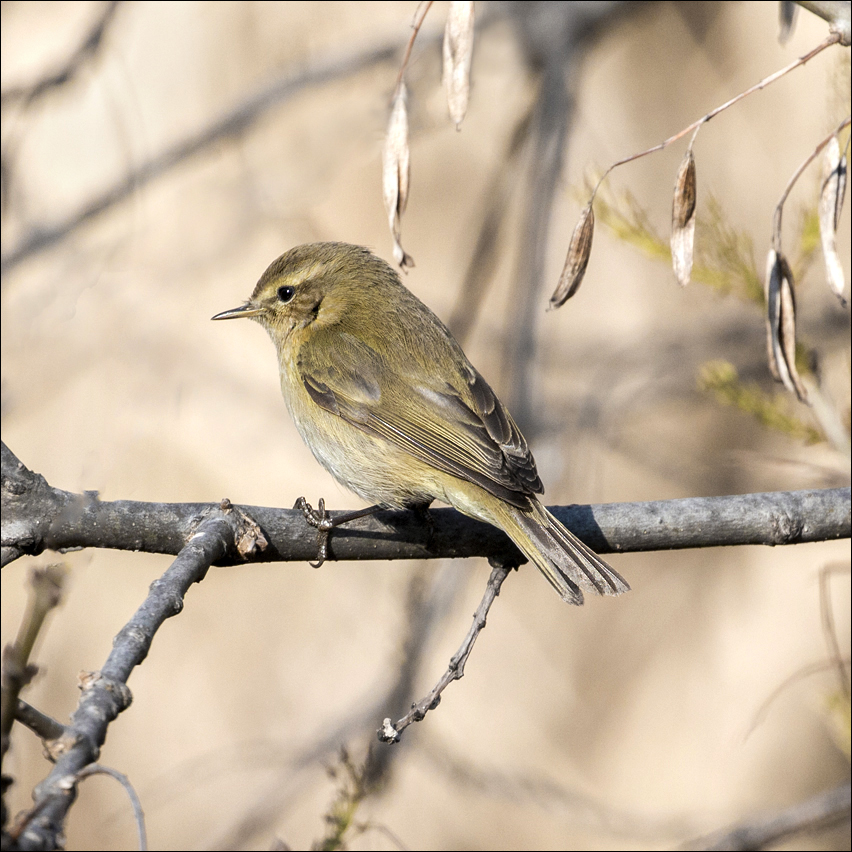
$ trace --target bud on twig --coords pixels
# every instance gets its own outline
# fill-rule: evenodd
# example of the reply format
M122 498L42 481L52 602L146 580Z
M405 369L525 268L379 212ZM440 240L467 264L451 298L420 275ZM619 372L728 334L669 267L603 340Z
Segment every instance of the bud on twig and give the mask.
M393 254L398 264L404 269L414 265L413 259L405 252L401 245L401 216L404 211L408 198L410 175L410 154L408 141L407 94L405 84L400 82L394 98L383 154L383 196L391 232L394 242Z
M689 282L693 264L696 199L696 170L694 157L690 145L685 154L678 171L673 199L671 244L673 268L677 279L681 286L686 286Z
M834 136L826 147L823 164L822 186L818 206L820 233L828 283L830 288L845 307L847 302L843 295L845 280L843 271L836 247L836 235L845 195L847 176L847 159L845 154L841 157L838 137Z
M468 104L470 85L470 71L472 55L474 27L474 3L454 0L450 5L443 41L443 81L447 95L450 115L458 130L465 115Z
M584 209L574 230L563 270L556 289L550 299L550 308L554 309L560 307L572 296L576 293L581 283L587 267L591 251L594 229L594 214L591 200Z
M792 272L785 257L774 249L770 249L767 259L766 287L767 327L767 346L770 370L776 380L782 382L789 391L795 393L801 402L808 403L807 392L798 374L795 362L795 301Z

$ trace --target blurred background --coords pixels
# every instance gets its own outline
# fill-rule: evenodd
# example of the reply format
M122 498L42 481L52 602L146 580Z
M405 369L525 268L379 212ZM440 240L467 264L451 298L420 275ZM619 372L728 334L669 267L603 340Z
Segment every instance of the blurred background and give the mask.
M416 5L409 2L2 2L2 423L4 440L26 465L69 491L97 490L103 500L218 501L289 508L300 494L339 509L363 505L321 469L296 434L280 396L274 350L259 326L210 323L212 314L242 303L269 262L297 243L328 239L364 244L390 261L392 245L381 195L381 152L390 101ZM678 287L670 267L600 222L582 290L559 311L546 312L590 178L618 159L651 146L820 43L827 25L803 11L787 44L779 44L777 3L478 3L470 108L459 133L450 121L441 80L440 37L449 4L433 4L408 66L412 185L401 241L416 263L404 282L446 321L521 425L535 452L549 504L645 500L848 485L849 455L825 440L804 440L821 423L770 380L762 310L740 285ZM613 556L610 562L634 587L630 595L570 608L527 566L507 580L461 680L449 687L439 707L383 753L382 784L360 804L347 842L352 849L664 849L749 817L795 804L849 777L848 729L822 623L830 606L843 655L849 655L849 542L770 549L755 547ZM307 849L329 831L325 817L347 782L340 747L359 765L384 716L397 717L432 687L466 632L490 570L483 559L456 562L284 564L213 569L159 633L148 658L129 681L135 702L112 726L100 760L128 775L142 799L152 849L267 849L277 839ZM849 50L836 47L710 122L697 139L699 248L727 228L761 280L773 209L792 172L849 110ZM171 559L143 554L88 551L68 554L70 589L35 654L42 673L24 697L63 722L75 708L77 672L101 667L112 641ZM819 164L799 181L785 213L785 244L800 261L798 333L833 417L849 431L850 318L827 289L821 257L807 253ZM611 204L668 239L672 188L685 142L617 170L605 185ZM68 825L68 849L136 849L132 815L119 785L100 776L84 782ZM745 386L781 408L804 431L771 429L707 389L706 364L732 362ZM31 789L50 769L33 734L16 728L8 770L15 778L12 812L29 806ZM22 559L2 572L3 643L14 637L23 607L26 567ZM848 825L795 838L779 848L848 849ZM838 232L841 261L849 277L849 204ZM31 89L66 66L67 80Z

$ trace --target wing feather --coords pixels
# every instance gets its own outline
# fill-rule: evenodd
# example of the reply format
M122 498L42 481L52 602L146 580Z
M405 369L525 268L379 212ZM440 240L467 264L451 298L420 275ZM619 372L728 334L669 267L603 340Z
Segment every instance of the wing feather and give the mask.
M449 383L424 370L415 375L401 375L371 346L349 333L338 331L334 339L334 361L318 360L314 344L301 347L298 367L305 389L316 404L358 428L389 441L422 461L450 474L478 484L494 495L522 508L528 507L528 496L544 491L528 445L508 412L479 373L465 359L462 371Z

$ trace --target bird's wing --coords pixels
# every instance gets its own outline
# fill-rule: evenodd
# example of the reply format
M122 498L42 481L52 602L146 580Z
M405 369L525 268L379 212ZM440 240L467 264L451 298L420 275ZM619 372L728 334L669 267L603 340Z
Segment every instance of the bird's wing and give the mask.
M496 496L518 506L528 507L527 495L544 491L530 450L514 421L478 372L465 361L462 372L447 380L408 361L409 372L400 374L376 350L352 334L337 331L330 349L315 337L301 347L297 366L308 394L317 405L365 431L389 441L420 460L450 474L475 483ZM333 360L316 358L317 351L333 352Z

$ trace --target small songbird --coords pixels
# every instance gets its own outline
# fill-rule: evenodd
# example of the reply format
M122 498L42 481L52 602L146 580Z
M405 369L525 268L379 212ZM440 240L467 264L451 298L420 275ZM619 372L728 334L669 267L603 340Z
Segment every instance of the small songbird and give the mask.
M566 602L582 605L584 592L613 595L630 590L625 580L561 524L535 497L544 490L526 440L501 401L469 361L445 324L403 285L397 272L367 249L342 243L314 243L293 248L268 266L245 305L218 314L211 319L254 318L267 330L277 350L282 394L296 427L315 457L338 481L368 501L390 508L424 510L435 498L503 530L527 558L534 563Z

